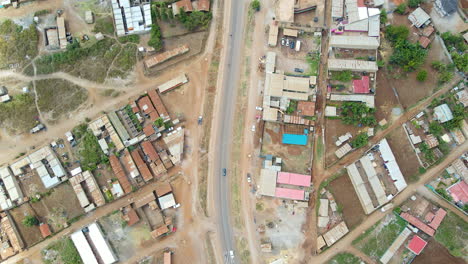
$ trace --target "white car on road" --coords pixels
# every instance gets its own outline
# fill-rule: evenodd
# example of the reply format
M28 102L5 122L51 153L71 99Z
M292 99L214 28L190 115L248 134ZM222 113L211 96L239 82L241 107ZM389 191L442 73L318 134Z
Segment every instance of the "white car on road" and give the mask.
M257 131L256 130L256 129L255 125L252 125L251 130L253 132Z

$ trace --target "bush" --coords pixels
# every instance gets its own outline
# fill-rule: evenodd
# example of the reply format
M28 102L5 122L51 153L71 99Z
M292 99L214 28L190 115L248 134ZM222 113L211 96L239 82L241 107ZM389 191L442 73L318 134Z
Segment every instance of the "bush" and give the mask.
M455 50L461 53L466 51L468 46L465 42L463 36L460 34L453 34L449 32L444 32L441 36L444 41L445 44L449 50L449 51L454 50Z
M397 65L401 67L404 71L409 72L417 70L424 62L427 55L427 50L423 49L417 44L411 43L406 40L401 40L403 41L398 41L394 47L394 51L390 58L390 62Z
M395 8L395 12L401 15L405 14L407 6L405 3L401 3L403 4L398 5L396 9Z
M409 34L409 29L405 26L397 26L389 25L386 29L385 33L388 40L394 43L402 40L406 40L408 38Z
M441 125L436 121L432 121L429 125L429 132L435 136L437 137L442 135L444 131L444 129L442 125Z
M130 43L134 43L138 44L140 41L140 36L138 35L126 35L128 36L123 36L118 38L119 42L123 43L121 44Z
M462 55L459 54L455 52L453 52L452 51L451 56L457 69L465 73L468 72L468 54L466 53L465 53Z
M190 31L192 31L198 28L203 28L207 27L210 22L212 18L212 13L210 12L206 12L206 13L198 11L191 12L190 14L185 13L183 9L181 9L178 17L180 22Z
M444 188L440 188L436 189L436 192L440 195L445 199L449 201L452 201L453 199L447 192Z
M162 50L163 46L162 35L160 28L156 21L158 16L159 12L157 8L152 8L151 11L153 22L153 24L150 33L150 38L147 44L155 49L155 51L159 51Z
M417 80L421 82L424 82L427 78L428 74L426 70L422 70L420 71L419 71L416 77Z
M463 120L468 117L468 112L465 111L464 106L460 104L456 104L451 106L452 113L453 115L453 119L446 122L442 124L447 130L454 130L452 129L460 128Z
M35 217L30 215L26 215L24 219L22 221L23 225L27 227L30 227L39 225L39 220Z
M30 25L28 28L24 28L7 19L0 24L0 68L5 68L9 66L16 66L13 64L20 64L17 66L21 67L35 57L38 52L38 43L39 35L34 24Z
M366 146L368 143L368 137L367 133L361 133L355 137L350 143L353 148L360 148Z
M380 23L382 24L386 24L388 20L387 16L387 12L385 8L382 8L380 12Z
M352 102L344 102L341 108L342 112L341 114L343 123L350 125L361 126L373 126L377 124L377 122L374 116L375 110L376 109L367 107L364 103Z
M96 169L99 164L108 162L108 158L103 152L99 145L98 140L91 131L88 130L83 136L81 144L79 153L81 157L81 165L84 170L88 170L92 171Z
M114 33L114 27L112 17L108 16L104 17L96 19L95 24L93 31L93 32L97 33L100 32L107 35L113 35Z
M423 0L409 0L408 2L408 6L412 8L415 8L419 6L419 4L423 2Z
M251 9L255 11L259 11L260 9L260 1L258 0L253 0L250 5Z

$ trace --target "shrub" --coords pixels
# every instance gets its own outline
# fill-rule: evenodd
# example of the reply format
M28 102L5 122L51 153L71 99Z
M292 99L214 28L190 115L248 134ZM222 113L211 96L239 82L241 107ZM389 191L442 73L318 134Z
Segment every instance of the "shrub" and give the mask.
M366 146L368 143L368 137L367 133L361 133L355 137L350 143L353 148L360 148Z
M24 219L22 221L23 225L27 227L30 227L39 225L39 220L35 217L30 215L26 215Z
M349 82L353 79L353 75L351 71L347 70L345 71L335 72L332 74L332 78L333 80L337 80L341 82Z
M390 62L399 66L405 71L408 72L414 71L420 67L424 62L427 55L427 50L423 49L417 44L408 42L407 40L401 40L403 41L398 41L394 47L394 51L390 58Z
M375 110L376 109L367 107L364 103L352 102L344 102L341 107L342 113L341 112L343 123L350 125L361 126L359 125L366 126L373 126L377 124L377 122L374 116Z
M260 1L258 0L253 0L250 5L251 9L255 11L259 11L260 9Z
M405 3L401 3L403 4L398 5L396 9L395 8L395 12L401 15L403 15L406 11L407 5Z
M380 23L385 24L386 24L388 20L387 15L386 9L384 8L382 8L380 14Z
M423 2L423 0L409 0L408 2L408 6L412 8L415 8L419 6L419 4Z
M420 71L419 71L416 77L417 80L421 82L424 82L427 78L428 74L426 70L422 70Z
M397 26L389 25L386 29L385 34L386 32L386 37L389 41L394 42L400 41L401 40L405 40L408 38L409 34L409 29L405 26Z
M436 121L432 121L429 125L429 132L435 136L437 137L442 135L444 131L444 128Z

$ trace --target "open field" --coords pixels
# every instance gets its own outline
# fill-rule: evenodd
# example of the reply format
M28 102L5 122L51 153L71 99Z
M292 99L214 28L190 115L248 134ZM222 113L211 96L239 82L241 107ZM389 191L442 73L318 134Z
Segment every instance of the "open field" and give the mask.
M74 245L73 241L69 238L64 238L49 245L46 249L42 251L42 255L44 264L63 264L67 263L72 264L79 264L83 263L79 254L77 250Z
M452 256L447 248L446 248L435 240L434 238L429 239L426 247L420 255L416 257L412 263L417 264L437 264L444 263L449 264L447 263L454 264L463 264L467 262L461 258Z
M130 227L126 225L126 223L123 219L120 211L118 211L100 219L99 222L109 241L116 253L120 261L124 262L128 259L134 256L135 252L138 252L138 249L144 246L144 244L149 245L152 240L149 227L142 221Z
M298 173L308 174L310 173L312 149L312 136L308 136L308 143L306 146L288 145L281 143L281 129L282 129L280 125L269 122L265 125L261 155L268 155L270 154L277 157L282 158L282 167L283 171Z
M375 116L377 121L385 119L389 122L393 120L393 119L397 117L392 115L392 109L396 107L401 107L400 103L393 90L395 87L393 83L389 81L388 77L382 69L377 72L377 82L376 86L377 86L375 98L376 112Z
M49 195L49 193L42 195L42 198L37 202L31 203L31 206L37 214L38 217L41 221L49 223L53 231L57 231L65 227L69 221L83 214L84 212L70 184L65 183L53 188Z
M466 242L468 241L468 232L467 234L468 227L468 223L452 212L448 212L447 216L445 217L435 235L435 240L445 246L453 256L460 257L468 257L468 250L466 246Z
M42 115L46 117L49 120L57 120L64 115L74 111L87 100L88 94L87 90L65 80L59 79L48 79L36 81L36 91L38 98L37 103Z
M360 258L357 257L350 253L344 252L343 253L339 253L333 257L330 261L327 262L327 264L359 264L362 262Z
M352 229L360 224L365 218L365 214L349 177L346 172L345 174L331 182L328 187L335 199L338 205L342 206L342 211L343 217L349 229Z
M387 138L390 146L399 166L402 173L406 181L409 182L416 180L417 178L413 177L418 174L419 163L417 159L416 155L410 144L411 144L407 138L403 127L399 127L392 131Z
M392 213L390 213L382 220L366 231L360 236L355 240L353 241L353 245L371 258L377 261L385 252L404 228L406 226L406 222L402 219L398 218Z
M9 133L15 134L19 134L27 132L36 125L38 116L38 112L36 107L34 103L34 96L30 94L21 94L13 97L11 102L5 103L0 104L0 128L5 129Z

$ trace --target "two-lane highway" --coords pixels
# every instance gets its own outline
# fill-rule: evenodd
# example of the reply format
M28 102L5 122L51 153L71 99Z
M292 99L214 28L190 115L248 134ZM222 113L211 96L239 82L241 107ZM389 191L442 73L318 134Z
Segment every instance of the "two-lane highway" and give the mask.
M223 75L222 86L217 96L220 96L218 107L215 111L215 119L219 121L214 123L216 135L213 157L213 172L215 205L215 209L218 214L219 235L222 248L226 263L238 263L238 258L235 251L233 231L231 217L230 180L233 172L230 169L230 156L233 130L234 112L239 84L242 45L245 11L245 0L225 0L225 4L231 7L226 10L230 10L230 19L228 28L224 30L224 34L229 34L227 44L224 49L225 55L223 65L224 70ZM223 168L227 169L226 176L223 176ZM234 257L229 256L231 251L233 251Z

